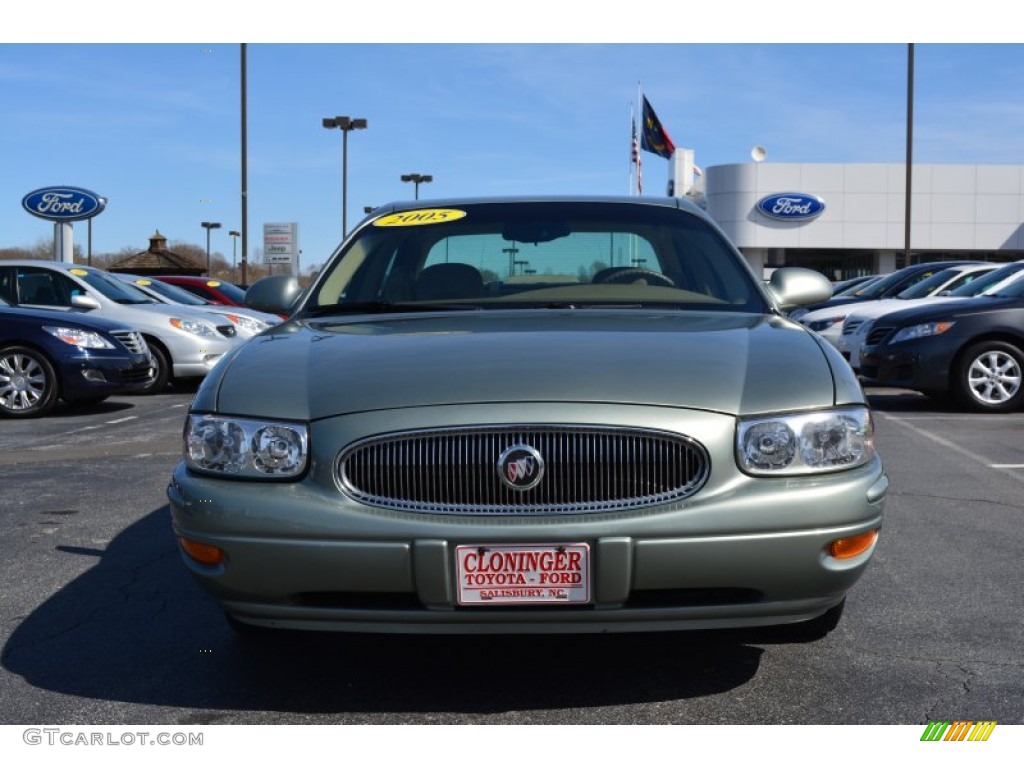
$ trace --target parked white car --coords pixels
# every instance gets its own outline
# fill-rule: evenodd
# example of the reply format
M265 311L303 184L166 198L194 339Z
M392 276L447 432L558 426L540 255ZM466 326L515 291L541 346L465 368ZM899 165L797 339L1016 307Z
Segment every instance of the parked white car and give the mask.
M972 272L966 276L971 278L952 290L944 290L937 295L905 300L895 299L864 303L853 307L843 324L837 347L855 371L859 369L861 351L876 320L890 313L918 305L992 294L1024 276L1024 260L999 266L984 272Z
M237 333L244 338L248 338L270 327L280 324L283 320L280 316L255 310L212 303L178 286L145 276L121 273L110 273L119 279L135 287L161 303L172 305L181 305L223 316L236 326Z
M971 263L961 263L942 269L912 285L891 298L852 302L827 307L807 313L799 318L799 322L819 334L837 348L844 323L848 316L869 306L887 305L886 312L911 306L905 301L933 296L946 291L951 291L983 274L996 269L1000 265L992 263L975 262Z
M14 305L54 308L69 312L95 315L121 321L142 333L149 347L154 365L154 376L144 392L159 392L174 378L203 378L228 351L244 340L232 323L222 316L185 307L162 304L107 272L87 266L42 260L0 261L0 295Z

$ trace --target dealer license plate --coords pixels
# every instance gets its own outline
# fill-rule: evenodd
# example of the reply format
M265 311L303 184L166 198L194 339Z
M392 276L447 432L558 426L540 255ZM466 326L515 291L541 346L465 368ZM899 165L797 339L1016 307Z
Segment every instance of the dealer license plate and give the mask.
M458 587L458 605L581 604L590 602L590 589L589 544L578 543L557 545L461 545L456 547L456 572Z

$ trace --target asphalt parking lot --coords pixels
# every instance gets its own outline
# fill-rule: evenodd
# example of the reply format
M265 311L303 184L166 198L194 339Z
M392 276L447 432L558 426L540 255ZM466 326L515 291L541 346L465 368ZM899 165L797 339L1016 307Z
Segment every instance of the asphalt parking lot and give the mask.
M164 489L178 454L183 417L192 393L186 389L146 398L116 398L87 410L59 409L51 418L0 424L0 504L6 553L2 563L0 723L346 724L453 723L500 724L917 724L945 718L1024 724L1024 679L1021 572L1024 465L1024 413L983 417L939 408L923 397L894 390L872 390L878 445L892 482L881 543L872 566L851 593L843 621L835 632L820 642L785 644L755 637L665 634L544 638L431 638L328 635L289 637L268 645L241 644L181 566L171 533Z

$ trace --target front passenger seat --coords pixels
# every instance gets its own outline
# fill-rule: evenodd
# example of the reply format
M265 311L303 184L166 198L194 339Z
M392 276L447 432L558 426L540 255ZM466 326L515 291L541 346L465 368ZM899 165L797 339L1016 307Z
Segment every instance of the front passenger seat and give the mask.
M478 298L484 296L484 285L481 273L473 266L462 263L433 264L421 271L415 285L415 298L422 301Z

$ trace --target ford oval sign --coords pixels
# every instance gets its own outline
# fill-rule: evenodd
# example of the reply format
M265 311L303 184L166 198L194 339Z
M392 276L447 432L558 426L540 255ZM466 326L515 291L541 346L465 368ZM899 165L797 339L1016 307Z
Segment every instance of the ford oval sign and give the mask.
M73 221L91 218L102 212L107 200L90 191L74 187L48 187L33 191L24 197L22 201L23 208L31 214L41 218L56 221Z
M809 220L819 215L825 210L825 202L817 196L800 193L781 193L767 196L761 199L757 204L757 209L763 214L774 219L787 220Z

